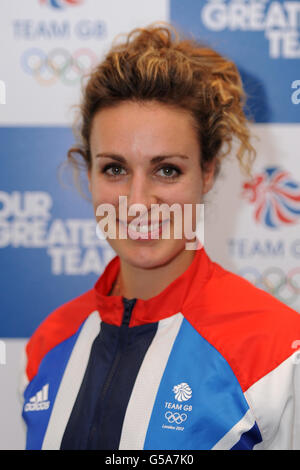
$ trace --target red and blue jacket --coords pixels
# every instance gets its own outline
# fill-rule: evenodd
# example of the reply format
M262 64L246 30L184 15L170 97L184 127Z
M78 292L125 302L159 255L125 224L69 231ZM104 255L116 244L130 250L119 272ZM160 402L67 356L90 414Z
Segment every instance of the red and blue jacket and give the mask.
M188 269L158 295L148 300L132 299L108 295L120 269L120 260L118 256L112 259L92 289L55 310L37 329L26 346L26 382L24 397L23 417L27 426L27 449L131 449L169 450L232 449L300 449L300 360L298 347L300 343L300 317L298 313L246 280L226 270L211 260L204 248L195 251L194 258Z

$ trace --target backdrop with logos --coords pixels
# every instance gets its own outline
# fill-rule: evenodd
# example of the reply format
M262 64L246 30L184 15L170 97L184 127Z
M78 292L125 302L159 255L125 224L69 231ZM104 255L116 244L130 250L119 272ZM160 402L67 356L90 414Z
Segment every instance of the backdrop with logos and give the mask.
M224 164L220 175L205 201L205 247L211 258L226 268L244 277L300 313L300 165L299 154L300 116L300 3L296 1L248 0L155 0L113 0L107 3L96 0L2 0L0 8L0 142L0 242L1 272L0 374L1 384L0 423L0 449L22 449L25 441L20 404L17 394L21 352L28 338L43 319L58 306L91 288L114 254L106 241L97 239L92 207L86 190L84 199L75 188L70 170L64 165L68 148L74 143L72 125L81 95L81 83L89 69L102 58L117 35L156 21L169 21L187 35L211 46L234 61L238 66L248 98L246 113L252 120L250 127L257 156L253 169L253 179L249 180L241 172L233 151ZM87 189L83 176L83 189Z

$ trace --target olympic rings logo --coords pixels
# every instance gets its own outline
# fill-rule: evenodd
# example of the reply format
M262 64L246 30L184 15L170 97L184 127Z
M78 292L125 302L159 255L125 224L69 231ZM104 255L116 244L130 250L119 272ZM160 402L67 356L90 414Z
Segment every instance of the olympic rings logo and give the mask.
M173 423L180 424L187 420L187 415L184 413L181 414L176 412L174 413L170 412L172 411L168 411L165 413L165 417L171 425Z
M261 274L255 267L246 267L239 270L237 274L242 276L259 288L263 289L283 302L287 304L290 304L294 302L300 293L300 267L293 268L286 274L280 267L272 267L265 269Z
M24 71L35 78L41 85L51 85L60 80L67 85L74 85L78 83L83 75L89 71L94 66L97 61L97 57L95 53L89 49L85 48L78 49L72 54L64 48L56 48L46 54L45 52L38 48L30 48L23 53L21 57L21 65Z

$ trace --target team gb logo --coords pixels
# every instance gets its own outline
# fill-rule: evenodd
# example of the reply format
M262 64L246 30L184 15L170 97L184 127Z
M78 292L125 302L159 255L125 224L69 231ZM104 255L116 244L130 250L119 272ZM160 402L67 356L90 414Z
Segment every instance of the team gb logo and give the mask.
M173 391L175 395L175 399L180 402L189 400L190 399L192 395L192 391L188 384L186 383L182 383L173 387Z

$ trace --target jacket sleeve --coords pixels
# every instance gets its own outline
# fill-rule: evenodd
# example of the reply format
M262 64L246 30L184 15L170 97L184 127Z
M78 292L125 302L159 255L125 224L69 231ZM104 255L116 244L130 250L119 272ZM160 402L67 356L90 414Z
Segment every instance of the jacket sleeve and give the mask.
M255 446L254 450L300 450L300 349L298 349L283 362L270 372L255 383L246 391L245 395L257 421L263 440ZM299 347L299 343L297 339L291 348Z

